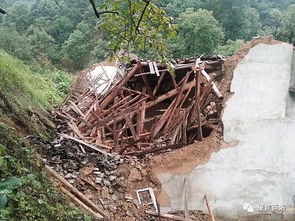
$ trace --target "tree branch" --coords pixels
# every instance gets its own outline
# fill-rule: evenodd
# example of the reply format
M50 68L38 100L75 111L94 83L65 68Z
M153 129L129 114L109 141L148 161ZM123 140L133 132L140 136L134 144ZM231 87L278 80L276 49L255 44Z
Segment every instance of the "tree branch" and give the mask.
M97 18L100 18L100 15L108 13L117 14L118 14L118 12L112 11L108 11L108 10L100 12L97 11L94 0L89 0L90 4L91 4L95 14Z
M144 15L147 8L150 2L149 0L142 0L145 2L145 6L143 10L140 18L138 22L135 30L137 31L135 32L139 32L139 27Z
M8 13L6 11L0 8L0 13L4 14Z

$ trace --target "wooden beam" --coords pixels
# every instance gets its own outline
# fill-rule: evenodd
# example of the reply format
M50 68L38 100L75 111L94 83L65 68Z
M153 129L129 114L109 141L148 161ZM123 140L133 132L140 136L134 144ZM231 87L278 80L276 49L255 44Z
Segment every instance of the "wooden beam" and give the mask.
M64 138L73 140L86 146L92 149L105 155L112 156L113 156L112 154L108 153L105 151L98 148L83 141L75 138L66 134L61 134L61 137L65 137ZM112 149L112 147L102 144L97 144L100 146L108 149Z
M196 91L195 98L195 102L197 114L197 119L196 119L198 123L198 139L201 140L203 139L202 127L202 123L200 107L199 99L200 97L200 86L199 81L200 71L198 71L196 72L195 81L195 85L196 83L195 90L196 88L195 93Z
M53 169L46 165L45 167L45 171L56 179L77 197L81 201L93 210L100 214L105 218L109 220L110 218L108 214L97 206L87 198L78 190L73 186L66 180L54 171Z
M169 219L167 220L183 221L194 221L190 219L189 219L174 215L170 214L162 214L164 213L160 214L162 218ZM157 217L158 216L160 215L156 212L150 211L146 211L146 214Z
M206 202L206 204L208 211L211 221L215 221L215 218L212 212L211 208L209 204L209 202L206 194L205 193L204 198Z
M159 79L158 80L156 85L153 91L153 95L155 96L159 88L164 77L166 72L165 72L161 74Z
M214 82L212 82L212 87L218 98L223 99L223 96L219 90ZM201 74L208 80L206 81L210 81L210 77L206 72L205 70L201 70Z
M74 195L69 191L63 187L61 185L60 189L70 200L72 202L77 206L80 207L92 215L95 219L99 220L103 220L104 217L100 214L96 212L95 212L90 208L86 205Z
M139 67L138 65L135 65L131 71L126 75L121 80L113 89L114 90L111 90L109 94L107 94L99 106L99 109L97 111L98 116L107 106L114 98L118 93L121 88L132 78L137 71Z

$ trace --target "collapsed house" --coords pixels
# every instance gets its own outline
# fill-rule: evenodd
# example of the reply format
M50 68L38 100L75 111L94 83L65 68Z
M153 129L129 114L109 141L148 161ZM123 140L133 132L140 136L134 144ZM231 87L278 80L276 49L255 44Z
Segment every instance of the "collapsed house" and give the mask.
M222 59L216 57L212 58L191 59L179 61L175 64L172 71L166 66L151 62L133 61L126 67L111 66L100 64L94 66L78 79L69 96L60 109L56 113L62 122L63 120L67 127L60 128L60 132L102 148L108 151L126 155L141 157L149 154L172 149L180 148L210 135L214 125L218 124L221 111L221 101L223 97L215 83L222 78ZM83 87L82 91L76 90Z
M82 72L75 82L67 98L55 114L60 137L52 144L41 151L54 177L64 176L58 180L68 188L62 192L76 195L96 218L98 213L108 220L154 220L161 216L165 220L211 220L293 220L294 180L295 157L293 132L294 126L295 102L292 93L294 89L294 67L293 46L276 41L269 37L260 37L248 43L234 56L223 60L218 57L207 57L179 61L174 64L174 73L167 67L153 62L133 61L126 66L120 65L99 64ZM209 211L207 215L199 211Z

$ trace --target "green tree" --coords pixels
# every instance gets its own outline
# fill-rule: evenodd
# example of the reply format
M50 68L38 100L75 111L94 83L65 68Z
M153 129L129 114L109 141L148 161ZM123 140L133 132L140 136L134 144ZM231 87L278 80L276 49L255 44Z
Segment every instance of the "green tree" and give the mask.
M222 45L217 48L214 52L214 54L218 54L224 56L230 56L235 54L236 53L237 53L244 43L244 40L239 40L239 39L234 41L232 40L228 40L225 45Z
M182 55L188 57L199 55L204 53L208 54L212 53L217 46L222 42L224 37L224 33L217 20L213 16L212 12L202 9L196 10L198 11L193 11L193 9L188 9L183 13L181 13L178 21L179 27L179 45L181 45Z
M27 32L28 40L32 46L32 50L35 57L39 56L41 57L50 58L54 58L55 41L46 31L44 28L31 25Z
M122 0L105 0L103 3L99 4L99 9L103 14L96 13L100 19L100 30L108 36L110 44L110 48L115 52L121 50L132 52L145 52L146 58L161 60L165 62L168 56L168 47L167 39L171 36L175 35L176 26L172 22L171 18L167 16L164 10L156 5L158 1L138 0L140 1Z
M261 30L261 27L259 15L255 9L251 9L250 6L251 1L249 0L235 1L237 0L211 0L207 2L207 9L212 10L215 18L221 23L225 30L225 35L226 39L233 39L231 40L240 39L244 39L248 40L255 36L259 34Z
M8 52L12 55L16 57L27 61L27 60L31 60L32 56L31 50L32 48L30 44L27 40L26 36L22 35L16 31L16 30L15 26L11 24L10 26L0 26L0 49L3 49Z
M76 67L77 68L82 68L84 63L85 65L86 57L89 55L92 48L92 43L91 38L93 29L92 29L84 22L80 22L82 23L78 24L77 28L69 37L64 43L62 46L62 48L63 62L68 65L72 65Z
M295 7L295 3L294 5L290 5L283 13L282 19L282 23L280 35L280 38L284 40L285 39L291 43L295 44Z

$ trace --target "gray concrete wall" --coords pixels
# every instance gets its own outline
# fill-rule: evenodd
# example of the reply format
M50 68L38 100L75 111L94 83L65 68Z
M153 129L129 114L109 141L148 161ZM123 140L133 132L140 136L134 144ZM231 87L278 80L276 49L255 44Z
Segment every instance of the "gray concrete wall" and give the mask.
M215 214L226 219L249 220L254 220L254 218L245 218L255 214L259 214L258 205L263 204L271 205L280 204L290 207L294 207L292 198L295 194L295 99L289 95L289 89L293 47L288 44L282 44L270 45L260 44L251 49L235 70L231 90L234 94L227 103L223 116L225 142L229 143L236 142L236 146L213 153L209 161L204 165L198 166L188 174L158 174L164 190L168 195L171 201L171 206L162 210L184 209L183 186L184 177L187 177L189 184L189 208L207 210L202 197L207 194ZM244 210L245 202L254 207L254 212L249 212ZM281 215L268 216L258 220L266 220L266 217L273 220L280 220ZM295 215L291 214L291 220L295 220Z

